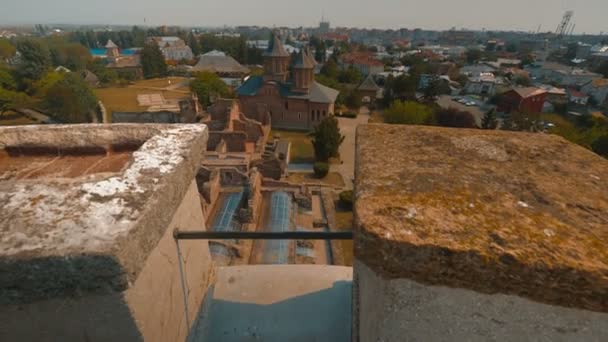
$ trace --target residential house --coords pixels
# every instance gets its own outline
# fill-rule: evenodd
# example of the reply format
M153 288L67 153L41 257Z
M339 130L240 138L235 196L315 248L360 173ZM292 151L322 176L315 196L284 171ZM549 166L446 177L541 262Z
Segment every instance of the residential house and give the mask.
M164 56L165 60L171 61L190 60L194 58L191 48L179 37L170 36L168 37L149 37L147 41L156 43L159 47Z
M463 66L459 71L461 75L465 75L471 77L479 76L479 75L483 74L494 73L496 70L496 68L483 64L474 64L476 65L471 65Z
M554 87L550 85L540 85L539 88L541 88L547 91L546 101L552 104L564 104L568 102L568 95L565 88L562 88Z
M106 68L114 70L120 77L127 79L139 79L143 78L143 70L141 64L140 55L131 55L125 56L120 54L119 47L111 40L108 41L105 47L108 64L107 63Z
M287 52L278 36L274 35L268 44L268 48L264 53L264 74L260 76L250 76L237 90L237 96L242 106L242 110L246 117L261 121L260 117L269 116L274 127L304 130L310 130L324 118L334 113L334 105L339 92L315 81L314 70L316 63L308 49L300 49L291 64L291 76L287 67L290 65L291 55Z
M496 92L496 88L498 84L502 84L503 82L491 73L483 73L477 76L469 77L469 78L464 88L465 94L473 94L483 96L493 96Z
M203 71L215 73L227 84L233 86L240 86L244 77L245 77L251 72L248 68L243 66L230 56L222 52L214 50L200 56L196 65L192 67L191 72L199 72Z
M98 76L91 72L91 71L84 69L86 70L81 71L81 77L89 86L94 88L95 87L99 86L100 82Z
M516 87L502 94L501 100L498 105L497 109L499 112L508 113L515 111L526 113L538 113L542 112L544 103L547 95L547 91L541 88L533 87Z
M581 89L582 92L590 96L599 107L608 108L608 79L603 79L598 79L591 81L584 85Z
M553 62L545 62L541 63L536 63L525 67L525 70L529 72L533 80L557 84L567 87L579 87L587 83L592 80L602 78L602 75L585 70L580 68L567 66L565 65Z
M358 96L361 97L361 103L368 104L372 103L381 96L381 89L376 83L370 73L365 79L356 89Z
M568 88L567 92L568 94L568 98L569 102L581 105L587 105L589 98L589 96L573 88Z
M342 55L339 59L338 66L343 70L349 69L347 68L352 67L358 70L361 74L365 76L370 75L375 75L384 71L384 64L376 58L372 53L366 52L353 52Z

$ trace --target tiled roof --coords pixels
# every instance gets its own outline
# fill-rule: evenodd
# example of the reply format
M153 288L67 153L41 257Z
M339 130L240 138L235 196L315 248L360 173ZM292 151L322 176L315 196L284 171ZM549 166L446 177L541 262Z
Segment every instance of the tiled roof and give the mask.
M354 52L352 53L345 54L341 57L341 61L346 64L368 65L369 66L383 66L384 64L380 61L375 58L371 53L361 52Z
M200 56L198 63L192 68L192 71L206 71L218 73L242 73L244 74L249 73L250 70L240 64L233 58L229 56L213 55L206 54Z
M109 48L118 48L118 46L110 39L109 39L105 47L106 49Z
M604 79L596 79L592 81L592 86L596 88L608 87L608 79L606 78L602 78Z
M523 98L526 98L539 95L548 92L545 90L540 88L532 87L517 87L512 89L514 91Z
M373 79L371 74L367 76L367 78L359 85L358 90L371 91L376 91L380 89L380 88Z
M278 88L280 96L284 98L302 99L306 99L312 102L319 103L334 103L339 93L339 91L321 84L315 81L313 81L307 94L293 93L291 90L290 84L274 82ZM264 83L262 76L252 76L237 89L237 96L255 96Z
M306 49L300 49L300 50L297 54L294 61L293 67L299 69L310 69L314 68L315 64L311 61L311 58L305 50Z
M290 55L285 49L282 42L281 41L277 35L273 35L269 42L268 49L264 52L263 56L274 57L289 57Z

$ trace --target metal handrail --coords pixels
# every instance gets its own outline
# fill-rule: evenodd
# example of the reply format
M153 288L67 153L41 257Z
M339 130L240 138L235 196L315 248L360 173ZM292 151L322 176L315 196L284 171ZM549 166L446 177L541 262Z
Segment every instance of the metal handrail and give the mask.
M262 232L233 231L227 232L205 231L187 231L176 229L173 232L174 239L179 240L194 240L198 239L207 240L213 239L217 240L228 239L270 240L353 240L353 231L329 232L298 231L278 232Z

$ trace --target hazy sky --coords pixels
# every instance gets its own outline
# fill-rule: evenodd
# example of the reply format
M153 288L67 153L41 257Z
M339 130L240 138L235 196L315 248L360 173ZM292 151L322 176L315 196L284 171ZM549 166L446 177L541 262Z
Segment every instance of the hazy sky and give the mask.
M602 31L608 33L608 0L257 0L62 0L0 0L0 24L63 23L92 24L143 24L145 17L147 25L183 25L206 26L237 25L316 26L323 14L335 26L390 28L404 27L409 28L448 29L452 27L476 29L536 30L541 23L543 31L555 30L565 10L570 9L576 11L573 20L576 24L575 32L598 33Z

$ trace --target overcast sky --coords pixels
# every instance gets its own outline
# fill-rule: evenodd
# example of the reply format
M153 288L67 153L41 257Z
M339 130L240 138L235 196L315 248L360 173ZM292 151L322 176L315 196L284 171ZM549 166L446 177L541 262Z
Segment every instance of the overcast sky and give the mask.
M146 17L146 25L181 25L204 26L240 25L291 26L316 26L323 14L334 26L389 28L408 28L447 29L452 27L473 29L536 30L540 23L542 31L554 31L566 9L575 10L573 20L576 24L575 32L598 33L602 31L608 34L608 0L257 0L60 0L0 0L0 24L66 23L87 24L115 24L142 25Z

